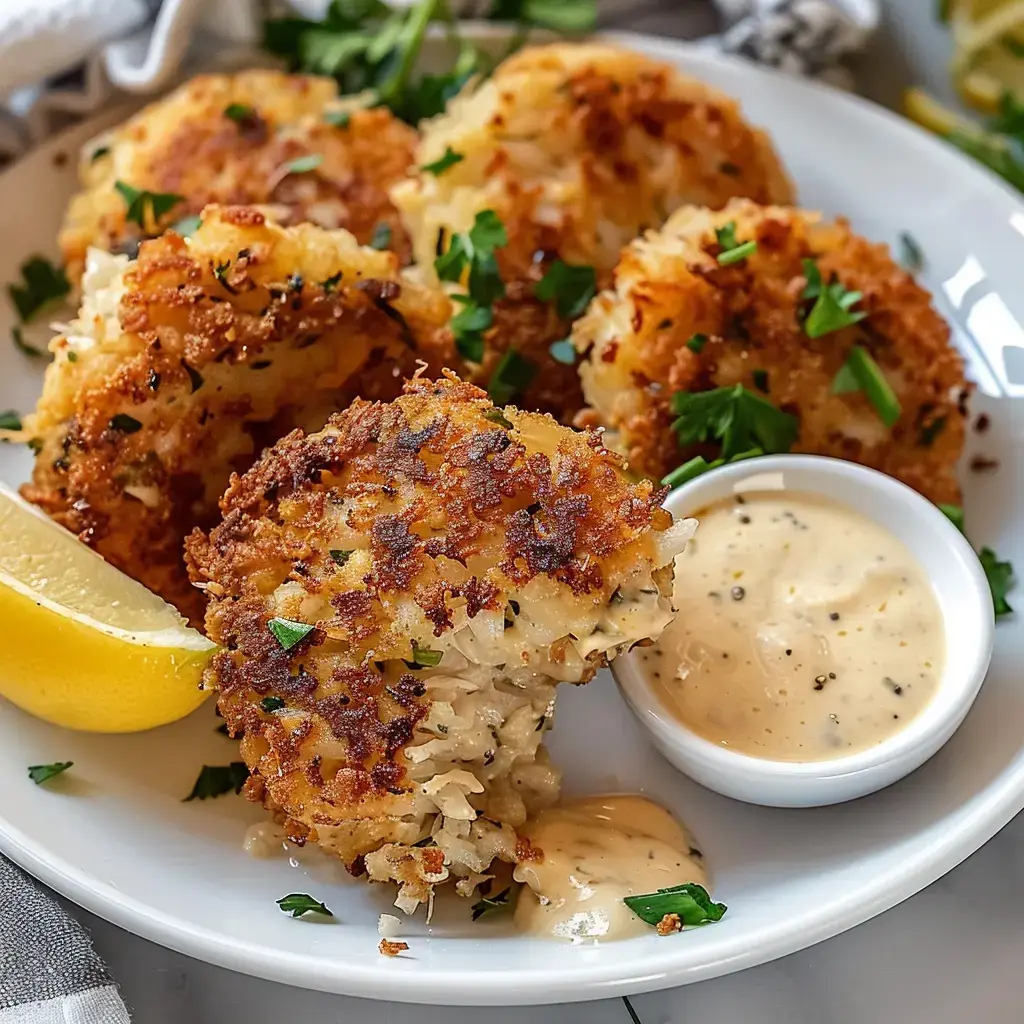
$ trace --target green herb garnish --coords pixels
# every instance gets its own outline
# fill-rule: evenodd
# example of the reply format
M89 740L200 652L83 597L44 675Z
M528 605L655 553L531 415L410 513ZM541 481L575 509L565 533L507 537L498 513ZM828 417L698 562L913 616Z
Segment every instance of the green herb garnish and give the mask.
M244 762L233 762L225 766L203 766L190 793L182 802L187 802L197 799L203 800L220 796L232 791L238 795L249 776L249 770Z
M74 762L70 761L30 766L27 769L29 778L38 786L57 776L73 766Z
M695 353L699 354L708 341L708 336L698 333L691 336L686 343L686 347Z
M332 275L321 282L321 286L326 293L331 293L335 291L343 276L343 272L340 271L333 275Z
M510 904L510 897L511 889L508 887L493 897L483 897L472 906L472 920L475 921L484 916L507 910Z
M146 232L150 225L156 226L162 217L179 203L184 201L184 197L173 193L157 193L138 189L118 179L115 183L115 189L122 197L127 206L125 217L126 222L135 223Z
M494 210L485 210L476 214L472 228L467 232L456 233L452 238L447 250L434 261L435 272L442 281L461 282L468 271L468 290L470 298L481 305L489 305L504 296L505 290L497 264L495 254L496 250L508 244L507 230Z
M950 504L941 503L937 506L943 513L961 533L965 533L965 527L964 512L961 506Z
M72 350L66 350L66 358L68 362L73 363L78 362L78 355L76 351Z
M8 285L7 290L10 298L22 322L29 322L43 309L67 295L70 290L70 285L62 267L51 264L45 257L35 255L20 265L20 272L23 283Z
M22 422L19 414L15 410L0 411L0 430L19 431L22 429Z
M333 562L340 567L345 565L348 561L353 552L352 550L330 549L329 551L329 555Z
M110 146L105 145L101 145L90 154L89 161L91 163L107 155L111 152Z
M1011 562L1000 561L996 553L988 547L983 547L978 554L992 593L995 614L997 618L1003 615L1010 614L1013 610L1006 598L1007 593L1014 587L1014 571Z
M723 459L729 461L738 455L757 448L768 454L788 452L795 439L798 425L796 418L783 412L741 384L700 392L676 392L672 399L672 410L678 416L672 426L682 446L713 440L721 442Z
M815 301L804 321L804 330L808 337L817 338L852 325L867 317L866 311L850 311L852 307L863 297L861 292L847 290L834 278L828 285L824 285L817 264L811 259L803 259L803 267L807 281L801 298Z
M299 918L308 913L314 913L328 917L334 917L333 913L322 903L317 901L307 894L292 893L275 902L282 911L291 914L293 918Z
M918 272L924 267L924 257L923 252L919 245L909 232L901 232L899 236L900 250L900 263L907 270L911 272Z
M493 313L490 306L479 305L467 296L452 296L453 300L463 304L463 308L452 318L450 325L458 352L467 360L478 363L482 362L485 348L484 332L493 325Z
M16 349L24 355L33 358L41 358L46 355L43 351L25 341L22 329L19 325L14 325L11 330L12 343Z
M301 174L310 172L316 169L323 163L323 154L315 153L303 156L287 162L284 166L286 173L291 174Z
M728 909L724 904L713 902L706 890L698 884L688 883L660 890L655 893L624 897L623 901L632 912L647 924L657 926L666 915L677 914L683 926L691 927L719 921Z
M108 428L126 434L132 434L142 429L142 423L138 420L127 413L118 413L109 419Z
M568 34L589 33L595 26L597 14L596 0L496 0L489 15L492 20L503 20L535 25Z
M715 459L709 462L701 456L694 457L665 476L661 483L673 489L697 477L710 470L718 468L724 465L764 455L762 448L756 447L747 451L738 453L727 460L723 458Z
M281 697L275 696L268 696L261 699L260 704L263 711L267 713L271 713L286 707L286 702Z
M557 258L548 269L535 289L536 296L543 301L555 300L558 315L563 318L573 320L583 314L596 292L596 272L592 266L570 265Z
M411 665L418 667L436 667L441 661L444 653L441 651L418 647L416 640L412 639L412 654Z
M850 350L844 363L833 380L831 390L833 394L843 394L855 391L863 391L871 403L882 422L890 428L897 422L901 414L901 408L898 398L886 379L881 369L868 352L860 346L854 345Z
M383 221L376 224L369 244L372 249L379 250L387 250L391 244L392 240L392 228L388 223Z
M484 411L483 414L484 419L493 422L506 429L513 429L513 424L508 420L500 409L492 408Z
M254 108L248 105L237 103L231 103L223 110L224 116L234 121L240 125L250 124L258 118L258 114Z
M718 255L717 260L720 265L730 265L741 261L756 251L757 242L753 240L743 243L738 242L736 238L736 221L730 221L721 228L716 229L715 233L717 242L723 251Z
M328 111L323 114L323 118L324 122L334 127L345 129L349 127L351 120L351 113L348 111L341 110L339 111Z
M536 367L533 362L521 356L518 352L510 349L505 353L495 369L488 384L488 393L495 406L505 406L530 385L536 373Z
M451 167L461 162L465 159L463 155L452 150L450 146L446 146L443 156L435 161L421 166L423 172L439 175Z
M268 620L268 627L270 631L284 650L289 650L297 644L316 628L314 624L277 617Z
M184 238L190 238L201 226L202 221L200 215L190 215L180 219L172 224L169 230L173 231Z
M549 347L549 353L554 360L562 364L571 366L575 364L577 355L576 350L571 339L567 338L552 343Z

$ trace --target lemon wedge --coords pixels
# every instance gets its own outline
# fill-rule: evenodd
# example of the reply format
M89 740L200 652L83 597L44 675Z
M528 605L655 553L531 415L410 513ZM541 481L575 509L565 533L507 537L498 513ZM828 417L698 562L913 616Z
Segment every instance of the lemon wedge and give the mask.
M199 687L203 668L216 646L188 625L173 607L112 566L59 525L0 485L0 616L3 653L0 657L0 694L33 715L69 728L100 732L137 732L174 721L193 711L207 696Z
M1019 98L1024 98L1024 0L955 0L950 4L949 17L953 43L952 67L954 82L961 97L966 104L984 113L996 113L1001 95L1006 91Z

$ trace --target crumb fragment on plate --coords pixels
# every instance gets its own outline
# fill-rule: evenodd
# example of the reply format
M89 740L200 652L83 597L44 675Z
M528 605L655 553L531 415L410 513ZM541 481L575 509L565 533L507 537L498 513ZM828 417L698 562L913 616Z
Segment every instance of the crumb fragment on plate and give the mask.
M378 933L385 938L392 938L397 935L401 924L400 919L393 915L382 913L379 918L378 923Z
M378 948L381 955L392 957L396 957L401 953L409 949L408 943L401 941L392 941L386 938L382 938Z
M659 936L665 936L682 930L682 921L677 913L668 913L657 923L656 930Z

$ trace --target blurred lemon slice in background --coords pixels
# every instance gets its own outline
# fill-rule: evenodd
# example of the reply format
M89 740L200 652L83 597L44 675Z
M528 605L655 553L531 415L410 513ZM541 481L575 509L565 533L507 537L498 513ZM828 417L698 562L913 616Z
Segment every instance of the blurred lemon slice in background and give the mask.
M1024 100L1024 0L951 0L947 10L953 42L952 70L955 84L961 97L966 104L984 113L995 113L1004 91Z
M0 485L0 616L3 650L0 660L0 694L33 715L73 729L103 732L139 731L174 721L193 711L207 697L199 688L203 669L215 646L185 622L175 609L137 582L119 571L71 534Z

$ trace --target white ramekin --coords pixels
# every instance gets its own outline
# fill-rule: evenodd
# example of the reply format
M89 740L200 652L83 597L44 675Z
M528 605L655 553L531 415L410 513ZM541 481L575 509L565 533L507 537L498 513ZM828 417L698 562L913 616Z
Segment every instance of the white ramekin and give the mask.
M880 473L852 463L817 456L779 455L739 462L702 475L672 492L664 504L677 518L686 517L732 494L754 491L785 490L821 495L864 515L898 538L921 564L931 582L941 611L946 643L946 663L935 697L905 729L870 749L836 759L809 763L792 763L752 757L715 744L689 730L665 708L644 679L639 658L631 654L613 661L614 673L627 702L665 757L688 776L719 793L750 803L787 807L818 806L851 800L890 785L921 765L945 744L966 716L984 680L993 647L994 617L991 594L977 555L962 535L936 506L903 484Z

